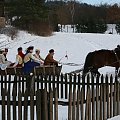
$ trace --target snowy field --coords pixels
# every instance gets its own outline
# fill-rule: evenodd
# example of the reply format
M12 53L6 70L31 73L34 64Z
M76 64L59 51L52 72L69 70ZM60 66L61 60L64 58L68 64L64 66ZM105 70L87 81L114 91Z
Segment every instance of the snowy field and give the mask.
M32 45L36 48L39 48L41 51L41 55L44 59L48 53L49 49L53 48L54 50L55 48L55 59L56 59L62 63L74 63L79 65L77 66L71 66L63 65L62 72L65 73L69 73L69 72L83 68L83 65L85 61L86 56L88 53L96 50L105 49L113 50L119 43L120 45L120 35L114 34L107 34L102 34L74 33L64 33L66 32L60 33L53 33L53 35L49 37L42 37L29 34L28 33L20 30L17 36L14 40L12 40L8 37L4 35L0 35L0 48L5 48L5 47L9 48L8 59L9 60L13 62L15 61L15 57L17 53L17 48L22 46L25 53L26 48ZM66 120L67 117L64 117L68 114L66 109L68 108L59 106L59 120ZM115 70L115 68L109 67L106 67L99 69L100 73L105 74L114 74ZM120 120L120 116L116 117L115 118L110 120ZM113 26L111 27L110 25L109 30L110 31L112 30L110 29L114 27ZM64 57L67 55L69 57Z
M5 47L9 48L8 59L13 62L15 61L15 57L17 53L17 48L21 46L23 47L24 51L28 46L32 45L36 48L42 49L41 50L41 55L44 59L48 53L49 49L53 48L54 50L55 48L55 59L59 60L57 61L62 60L59 62L66 63L74 63L80 65L78 66L68 66L64 65L62 71L63 73L68 72L66 73L82 68L85 61L85 58L88 53L92 51L103 49L108 49L112 50L113 49L119 44L120 44L120 35L114 34L113 35L109 34L99 34L81 33L54 33L53 36L47 37L41 37L32 35L27 33L23 31L21 31L17 34L19 35L13 40L12 40L8 37L4 35L0 35L0 48L5 48ZM105 68L98 70L102 73L106 73L109 74L114 73L114 68L105 67ZM66 56L66 53L68 57L64 57Z

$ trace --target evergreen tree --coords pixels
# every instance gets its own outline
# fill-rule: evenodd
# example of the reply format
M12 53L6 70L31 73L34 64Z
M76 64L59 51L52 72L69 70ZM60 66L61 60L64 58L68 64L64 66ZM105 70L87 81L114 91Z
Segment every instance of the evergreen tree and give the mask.
M28 29L30 24L34 22L47 21L48 17L48 9L44 4L43 0L42 0L38 2L38 0L33 1L33 0L26 1L24 0L20 0L18 1L6 3L6 9L8 17L11 21L11 23L12 25L17 27L22 28Z
M80 21L80 23L76 25L76 32L87 33L104 33L107 29L107 25L103 22L98 20L96 23L96 20L92 19L88 20L84 20Z

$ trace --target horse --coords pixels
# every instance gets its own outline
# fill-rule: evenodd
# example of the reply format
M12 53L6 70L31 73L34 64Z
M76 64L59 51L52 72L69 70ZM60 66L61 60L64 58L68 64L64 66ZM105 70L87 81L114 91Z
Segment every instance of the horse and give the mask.
M100 50L88 53L88 55L86 57L83 71L83 75L85 75L89 72L90 72L95 75L98 74L96 75L100 75L100 72L99 74L98 69L104 67L104 66L108 66L115 67L116 69L116 73L118 73L118 70L120 66L120 49L118 48L113 49L115 50Z

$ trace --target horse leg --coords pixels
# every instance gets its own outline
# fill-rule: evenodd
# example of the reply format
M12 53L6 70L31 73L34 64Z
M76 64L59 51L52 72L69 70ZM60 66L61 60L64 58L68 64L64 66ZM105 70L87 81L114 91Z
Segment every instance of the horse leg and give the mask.
M118 72L119 68L117 66L115 69L115 75L118 75Z
M96 69L94 69L90 72L94 74L92 75L96 75L100 76L100 72L99 74L97 67Z

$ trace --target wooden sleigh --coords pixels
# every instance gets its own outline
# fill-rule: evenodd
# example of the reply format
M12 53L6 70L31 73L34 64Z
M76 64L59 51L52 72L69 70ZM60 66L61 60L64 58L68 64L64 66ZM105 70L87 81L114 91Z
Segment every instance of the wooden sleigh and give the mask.
M53 66L42 66L38 67L39 66L35 67L32 73L35 75L60 75L62 68L62 66L57 66L59 67ZM8 68L4 70L0 70L0 75L24 75L23 72L22 68L20 67L16 67L18 68Z

